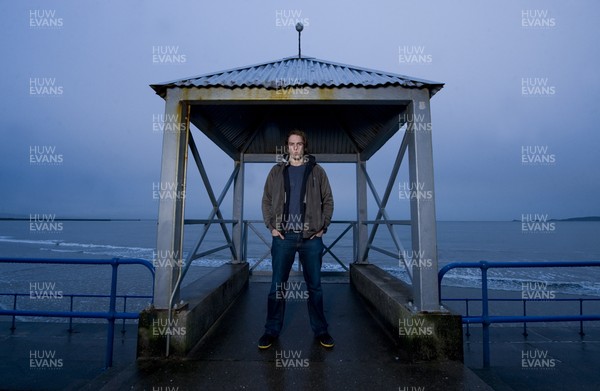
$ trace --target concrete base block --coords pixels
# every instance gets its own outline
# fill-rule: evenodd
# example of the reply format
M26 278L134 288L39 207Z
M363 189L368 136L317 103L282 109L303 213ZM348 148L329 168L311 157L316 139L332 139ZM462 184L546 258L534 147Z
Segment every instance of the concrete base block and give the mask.
M137 358L154 358L165 357L167 336L170 335L170 356L185 356L201 339L216 321L235 300L248 283L249 273L249 267L247 263L242 264L227 264L215 269L197 280L181 289L181 298L183 305L179 304L177 309L172 311L172 318L169 323L167 310L151 308L141 311L138 326Z
M463 361L463 348L461 316L446 311L434 312L417 312L412 303L414 302L411 287L375 265L367 264L351 264L350 273L351 282L367 303L378 319L392 335L411 361L427 361L445 359Z

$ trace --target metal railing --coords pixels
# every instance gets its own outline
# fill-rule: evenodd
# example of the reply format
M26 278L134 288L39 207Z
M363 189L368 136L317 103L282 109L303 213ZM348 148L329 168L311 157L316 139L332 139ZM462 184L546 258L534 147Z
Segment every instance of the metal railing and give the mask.
M358 257L357 231L359 223L354 220L333 220L330 225L344 225L343 230L332 240L330 244L325 246L323 256L328 254L347 272L349 268L349 264L357 261ZM185 219L185 225L204 225L203 229L199 240L186 258L182 278L184 277L191 262L211 254L225 250L233 251L233 243L229 231L227 231L226 244L198 252L207 234L208 228L213 224L218 225L235 224L237 220L213 218L206 219ZM262 220L243 220L241 250L242 259L246 260L248 255L250 235L251 230L265 246L266 250L251 267L249 271L253 272L270 254L271 240L265 232ZM400 258L406 265L406 261L403 257L404 248L396 234L392 234L392 242L396 248L396 252L381 248L372 244L379 225L386 226L393 233L393 225L410 226L410 220L369 220L362 223L366 225L373 225L367 245L368 249L396 259ZM352 247L352 259L344 263L334 252L333 248L350 232ZM411 278L411 268L406 267L407 273Z
M335 220L330 223L333 224L342 224L346 226L340 234L332 241L330 245L325 245L323 252L323 255L329 254L345 271L349 271L349 266L344 263L331 249L350 231L352 232L352 238L351 238L353 253L351 262L356 261L357 247L355 236L356 238L357 221L347 221ZM244 227L242 241L243 245L242 249L243 259L247 259L248 247L248 238L249 229L251 229L260 240L264 243L267 248L265 252L250 269L252 271L263 262L266 257L270 255L271 247L271 241L255 226L257 223L264 232L264 222L261 220L244 220Z
M62 294L62 298L69 298L69 312L73 313L74 303L74 298L92 298L99 299L110 298L110 295L90 294ZM127 304L127 299L153 299L153 297L148 295L117 295L116 298L123 300L123 312L126 312ZM31 293L0 293L0 296L13 296L13 310L17 310L17 297L31 297ZM17 315L12 315L12 320L10 330L12 331L16 330L16 319ZM69 327L67 331L72 334L73 330L73 317L69 317ZM122 319L122 326L121 333L125 334L125 323L127 319Z
M481 299L482 310L482 314L478 316L473 316L468 314L462 318L462 324L482 324L483 348L483 367L490 367L490 345L489 326L494 323L517 323L540 322L550 322L589 321L600 320L600 314L596 315L583 315L580 307L580 315L544 316L529 316L525 314L521 316L489 316L489 302L496 299L489 299L487 274L488 269L497 268L537 268L560 267L596 267L600 266L600 261L580 261L566 262L562 261L554 262L495 262L481 261L479 262L461 262L448 264L439 270L438 275L438 287L440 294L440 303L449 299L442 299L441 294L441 286L442 280L447 272L453 269L460 268L479 268L481 271L481 287L482 295ZM554 301L550 299L546 301Z
M507 298L488 298L489 302L522 302L522 312L523 316L527 316L527 303L530 302L536 303L545 302L579 302L579 316L584 314L583 302L600 302L600 298L565 298L543 299L529 299ZM474 302L482 302L482 298L445 298L443 301L465 302L465 312L467 317L469 317L470 308L469 303ZM585 336L583 320L580 320L579 335L581 336ZM527 327L527 322L523 320L523 331L521 335L528 336ZM470 337L470 324L466 322L466 330L465 335Z
M89 311L73 311L71 306L71 311L23 310L16 309L16 295L14 298L13 310L0 309L0 315L13 316L13 328L15 316L34 316L47 317L70 318L106 319L108 323L107 326L107 342L105 356L105 368L111 367L113 359L115 320L120 319L139 319L139 313L135 312L126 312L125 309L121 312L116 312L117 288L118 265L141 265L147 268L152 274L152 296L144 296L152 300L154 293L154 268L151 262L141 259L118 258L108 259L31 259L9 258L0 258L0 263L39 264L87 265L108 265L112 266L111 287L110 295L102 295L109 298L109 308L107 312Z

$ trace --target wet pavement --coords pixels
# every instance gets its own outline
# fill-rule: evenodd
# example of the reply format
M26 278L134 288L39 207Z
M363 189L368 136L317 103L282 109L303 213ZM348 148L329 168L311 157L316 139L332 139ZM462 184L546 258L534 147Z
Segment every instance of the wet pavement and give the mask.
M600 328L589 328L585 337L579 337L577 324L568 328L530 327L528 338L523 337L519 327L492 328L492 369L482 369L480 329L472 327L470 337L465 339L465 365L458 362L411 363L374 319L349 283L324 283L325 310L336 345L333 349L322 348L314 338L310 329L305 301L288 301L284 328L278 341L268 350L260 351L255 344L262 333L266 312L266 297L269 284L253 278L248 287L187 359L151 360L135 360L135 325L128 326L125 334L120 333L120 325L116 332L114 367L103 372L106 327L101 324L76 324L74 333L69 336L67 324L45 323L18 323L14 334L9 329L10 323L0 322L0 361L1 389L146 390L158 391L175 390L419 390L491 390L490 385L497 390L596 390L600 379ZM54 367L36 367L36 360L54 353Z
M253 282L221 320L201 346L191 353L188 359L168 362L154 361L141 361L131 366L117 378L106 379L105 389L163 390L171 389L184 390L378 390L420 389L433 390L487 390L488 386L459 362L447 362L414 364L406 361L402 354L365 308L358 294L346 283L324 283L325 310L336 345L333 349L325 349L315 340L310 328L305 300L289 301L286 310L285 324L279 339L269 350L262 351L257 348L257 342L262 333L266 314L266 300L269 284ZM102 379L97 379L96 387L101 385Z

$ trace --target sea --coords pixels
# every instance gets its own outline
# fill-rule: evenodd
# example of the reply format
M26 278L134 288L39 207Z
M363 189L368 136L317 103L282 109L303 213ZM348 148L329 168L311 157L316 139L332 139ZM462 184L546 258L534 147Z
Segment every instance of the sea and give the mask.
M119 221L56 221L51 224L33 224L28 220L0 220L0 258L11 258L16 262L0 263L0 308L11 308L14 304L14 292L24 294L18 298L18 308L64 308L67 295L73 294L100 295L110 293L111 268L107 266L76 266L18 263L20 258L56 258L83 259L138 258L152 261L156 256L157 221L153 220ZM440 221L437 225L438 253L438 267L454 262L503 261L516 263L530 261L542 263L546 261L600 261L600 222L563 221L527 226L519 222L466 222ZM498 290L521 291L524 286L539 286L548 291L575 295L600 296L600 267L566 268L493 269L489 271L489 288ZM118 295L152 296L151 274L147 269L136 265L119 266ZM270 236L262 223L256 221L248 231L247 260L253 271L270 271L270 252L263 239L269 242ZM401 252L397 250L387 227L380 225L373 244L394 254L403 254L407 260L418 255L411 249L410 226L395 226L396 232L402 246ZM217 267L231 260L230 250L222 250L193 261L184 280L184 286L200 274L205 267ZM410 277L398 256L394 257L372 250L369 254L369 261L405 281L410 282ZM480 287L480 273L479 269L454 269L443 280L444 286L465 287ZM346 267L353 259L353 237L350 228L330 250ZM198 251L202 252L224 245L225 241L220 225L212 225ZM185 227L184 242L184 256L188 255L196 245L204 229L204 225L190 225ZM328 247L349 225L341 223L332 225L323 239ZM106 299L75 297L74 310L91 310L98 302ZM345 269L327 252L323 260L323 271L342 271ZM127 309L149 305L149 298L128 299Z

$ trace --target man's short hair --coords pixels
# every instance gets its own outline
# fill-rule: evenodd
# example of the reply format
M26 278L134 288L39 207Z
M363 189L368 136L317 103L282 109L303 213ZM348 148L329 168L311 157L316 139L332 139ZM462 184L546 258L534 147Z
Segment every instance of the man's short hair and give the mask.
M307 153L308 147L308 141L305 132L301 130L297 129L292 129L288 134L286 138L286 146L288 145L289 139L292 135L296 135L301 137L304 145L304 153Z

